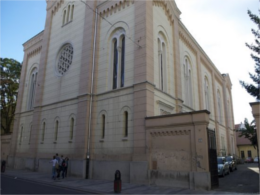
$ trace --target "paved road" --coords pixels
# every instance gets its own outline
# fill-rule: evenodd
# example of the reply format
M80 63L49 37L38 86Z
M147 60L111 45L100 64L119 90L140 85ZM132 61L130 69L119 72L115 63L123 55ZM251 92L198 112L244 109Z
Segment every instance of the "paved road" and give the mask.
M82 192L69 189L52 186L42 184L31 181L19 179L20 178L15 179L15 177L4 176L2 173L1 178L1 194L86 194L86 192Z
M223 178L219 176L219 188L213 190L218 191L234 192L243 193L259 193L259 170L256 163L250 163L246 164L239 164L238 166L238 170L232 172L228 175Z

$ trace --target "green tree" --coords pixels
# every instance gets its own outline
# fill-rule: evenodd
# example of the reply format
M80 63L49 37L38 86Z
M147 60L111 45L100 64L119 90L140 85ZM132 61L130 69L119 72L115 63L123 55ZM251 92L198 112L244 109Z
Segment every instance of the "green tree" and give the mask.
M257 148L258 145L257 141L257 137L256 130L255 120L254 120L250 123L249 123L247 118L245 118L244 123L245 128L242 128L237 131L240 132L239 137L244 137L250 140L251 144L255 147L253 148Z
M0 58L1 81L0 89L1 91L1 103L0 107L1 111L1 135L2 133L6 134L11 133L11 130L14 118L15 111L18 92L19 85L19 81L21 70L22 64L17 61L13 59L5 58Z
M243 81L240 81L240 84L245 88L247 92L258 100L260 100L260 60L259 56L260 52L260 44L259 40L260 36L260 18L256 15L252 14L251 11L248 10L248 14L250 18L257 26L258 30L254 30L254 29L251 30L253 34L256 37L255 41L255 45L253 44L250 45L246 43L246 46L255 53L250 55L255 62L255 72L256 74L249 73L250 77L256 85L252 84L248 84ZM259 12L260 14L260 9Z

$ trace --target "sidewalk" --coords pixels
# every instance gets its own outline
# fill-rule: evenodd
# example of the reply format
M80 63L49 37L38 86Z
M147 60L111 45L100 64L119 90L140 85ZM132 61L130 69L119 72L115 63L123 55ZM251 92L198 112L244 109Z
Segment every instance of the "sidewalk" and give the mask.
M47 185L56 186L64 188L72 189L80 191L85 192L96 194L114 194L113 185L113 181L98 180L88 179L83 179L75 177L69 177L64 179L60 179L52 180L51 177L51 172L50 174L35 172L24 170L15 170L7 169L3 175L30 181L41 183ZM195 190L186 189L180 188L152 186L139 184L125 183L122 180L122 189L121 194L231 194L230 192L211 191ZM238 193L231 193L236 194Z

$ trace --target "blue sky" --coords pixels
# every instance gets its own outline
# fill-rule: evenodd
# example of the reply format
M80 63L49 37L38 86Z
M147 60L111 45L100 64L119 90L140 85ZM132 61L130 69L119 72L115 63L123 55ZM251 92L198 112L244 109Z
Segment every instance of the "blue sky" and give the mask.
M259 0L176 0L176 3L182 13L181 20L221 73L229 73L233 85L232 90L235 123L243 122L244 118L248 118L250 122L253 119L249 102L253 102L256 100L248 94L239 84L239 79L251 83L248 72L254 73L254 62L250 56L251 51L245 46L246 42L250 44L254 42L255 37L251 34L251 28L257 28L247 15L247 9L258 15L259 4ZM14 1L0 0L1 10L1 25L0 56L15 59L21 62L23 61L23 48L22 44L40 32L44 29L46 13L46 0L37 0L26 1L20 0Z
M0 47L1 45L0 56L3 57L12 58L20 62L24 61L23 60L23 48L22 44L32 37L40 32L44 29L46 13L46 0L30 1L11 1L1 0L1 34Z

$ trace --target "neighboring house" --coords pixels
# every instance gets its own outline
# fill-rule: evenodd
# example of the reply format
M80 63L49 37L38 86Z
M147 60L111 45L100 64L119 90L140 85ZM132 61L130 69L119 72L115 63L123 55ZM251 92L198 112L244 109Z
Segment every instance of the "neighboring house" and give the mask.
M222 75L180 20L180 11L174 1L102 1L47 1L47 16L44 30L24 43L24 55L11 149L7 165L20 169L26 168L32 170L50 172L49 160L56 152L70 158L69 174L77 176L98 179L114 180L115 170L121 170L123 182L147 183L192 188L210 189L210 175L211 171L209 149L216 149L218 154L235 154L236 138L234 131L234 121L231 89L232 85L228 73Z
M236 131L237 140L237 144L238 154L241 159L246 159L247 157L251 157L253 158L257 156L257 149L253 147L249 139L248 139L244 137L239 137L240 133L239 130L237 133ZM245 128L243 123L239 124L235 125L235 129L238 130ZM242 129L241 131L243 131Z

